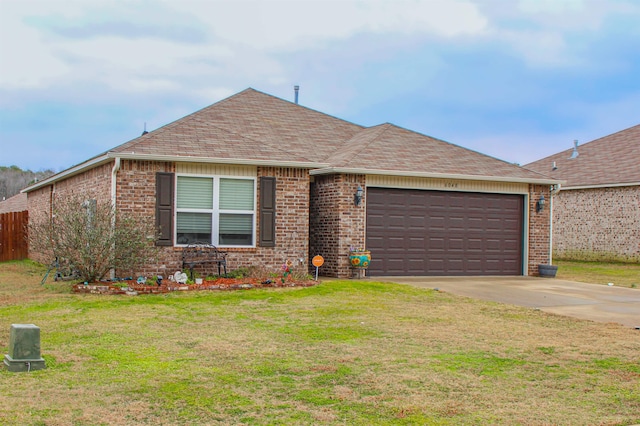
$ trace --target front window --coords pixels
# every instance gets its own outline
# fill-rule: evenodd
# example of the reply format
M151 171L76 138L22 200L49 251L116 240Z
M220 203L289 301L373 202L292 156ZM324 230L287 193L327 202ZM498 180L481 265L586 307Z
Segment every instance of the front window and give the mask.
M213 244L217 246L253 246L255 239L255 180L242 178L208 177L177 176L176 201L177 212L176 221L176 240L178 244L188 244L196 242L204 242Z

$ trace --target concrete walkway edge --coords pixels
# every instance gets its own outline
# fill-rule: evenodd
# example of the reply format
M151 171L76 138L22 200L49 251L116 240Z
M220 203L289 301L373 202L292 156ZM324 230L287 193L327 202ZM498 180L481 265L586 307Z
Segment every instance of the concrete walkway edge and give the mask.
M609 323L617 323L640 330L640 289L584 283L547 278L529 277L504 277L369 277L370 280L392 282L434 289L472 298L540 309L541 311L593 321Z

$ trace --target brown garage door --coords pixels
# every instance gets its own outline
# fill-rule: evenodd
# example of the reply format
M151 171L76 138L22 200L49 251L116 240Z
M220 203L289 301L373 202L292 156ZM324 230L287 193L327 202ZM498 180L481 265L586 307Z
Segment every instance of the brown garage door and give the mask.
M522 275L523 195L473 193L377 188L367 188L367 247L372 253L372 260L367 274L373 276L414 275Z

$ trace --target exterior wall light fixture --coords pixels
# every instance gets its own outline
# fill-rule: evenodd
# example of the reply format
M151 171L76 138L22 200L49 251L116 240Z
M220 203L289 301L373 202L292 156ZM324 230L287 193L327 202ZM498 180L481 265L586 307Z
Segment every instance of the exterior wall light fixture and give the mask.
M536 203L536 213L539 213L543 211L544 210L545 200L544 195L541 194L540 198L539 199Z
M364 192L363 188L359 185L354 195L354 204L355 206L359 206L361 203L363 198Z

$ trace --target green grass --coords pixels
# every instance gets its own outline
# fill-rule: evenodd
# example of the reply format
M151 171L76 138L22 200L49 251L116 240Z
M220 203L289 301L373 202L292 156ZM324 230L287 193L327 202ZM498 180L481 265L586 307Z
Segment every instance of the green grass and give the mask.
M553 263L558 266L557 278L574 281L598 284L605 284L612 283L615 285L626 287L640 288L640 264L634 263L616 263L594 262L557 259Z
M131 297L69 294L67 284L39 285L41 268L28 262L0 262L0 347L6 352L11 323L33 323L41 327L42 351L48 369L26 373L0 372L0 424L41 425L191 425L195 424L460 425L495 424L513 425L586 424L627 425L640 422L640 368L636 359L640 349L637 331L615 325L581 321L517 307L467 299L440 292L389 283L362 281L326 281L315 287L223 292L189 292Z

